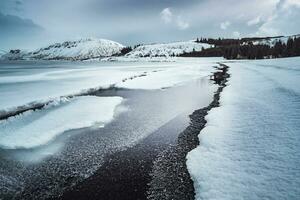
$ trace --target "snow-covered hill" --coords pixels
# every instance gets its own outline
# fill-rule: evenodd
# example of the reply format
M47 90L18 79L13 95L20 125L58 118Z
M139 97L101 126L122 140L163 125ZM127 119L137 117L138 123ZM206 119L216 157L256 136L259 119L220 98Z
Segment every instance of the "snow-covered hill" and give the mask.
M285 44L286 44L289 38L293 38L297 37L296 38L300 37L300 34L297 35L287 36L268 37L266 38L253 38L250 40L248 40L252 42L252 44L257 45L267 45L273 47L276 43L280 41ZM247 45L248 43L249 42L244 42L243 45Z
M2 56L2 58L11 60L22 59L30 59L53 60L83 60L97 58L106 57L111 56L115 54L119 54L121 50L124 46L119 43L109 40L103 39L87 38L89 39L84 39L73 41L68 41L61 43L57 43L44 48L42 48L32 52L25 53L19 50L13 50L6 54Z
M29 59L29 53L26 51L25 51L18 49L14 49L16 50L11 50L7 53L6 53L1 54L0 52L0 60L24 60Z
M5 51L0 49L0 57L5 54L7 53Z
M211 47L211 45L203 43L197 43L193 41L189 41L185 42L176 42L172 43L158 44L142 45L136 48L132 51L125 55L125 57L164 57L175 56L179 55L183 53L186 53L194 51L200 51L203 49Z

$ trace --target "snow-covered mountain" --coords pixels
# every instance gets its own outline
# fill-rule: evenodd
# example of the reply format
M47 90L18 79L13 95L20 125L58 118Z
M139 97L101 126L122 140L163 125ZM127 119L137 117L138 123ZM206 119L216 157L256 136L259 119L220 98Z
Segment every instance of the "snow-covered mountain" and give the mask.
M0 57L5 54L7 53L5 51L0 49Z
M15 60L25 59L26 60L36 59L45 60L82 60L113 56L115 54L119 54L124 46L119 43L109 40L104 39L88 38L89 39L84 39L73 41L68 41L61 43L57 43L44 48L39 49L35 51L29 52L25 52L18 50L12 50L8 53L2 56L2 59Z
M29 53L26 51L25 51L18 49L14 49L16 50L10 50L10 51L6 53L0 54L0 60L24 60L29 58Z
M186 53L194 51L200 51L203 49L212 47L213 46L205 43L197 43L193 41L187 41L185 42L176 42L172 43L156 44L143 45L139 46L132 51L125 55L125 57L164 57L175 56L179 55L183 53Z

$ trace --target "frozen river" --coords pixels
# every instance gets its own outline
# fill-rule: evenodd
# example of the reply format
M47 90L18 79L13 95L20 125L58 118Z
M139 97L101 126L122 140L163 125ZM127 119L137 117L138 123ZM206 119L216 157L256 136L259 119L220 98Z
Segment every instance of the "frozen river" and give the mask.
M189 114L208 105L212 100L217 87L208 79L219 61L229 66L230 77L220 97L220 106L209 111L206 126L199 135L200 145L187 155L187 166L193 181L197 200L208 199L299 199L300 171L300 91L299 87L300 73L300 57L282 59L247 61L225 61L219 58L187 59L179 59L175 62L21 62L0 63L0 140L0 199L42 199L50 197L55 198L66 190L93 175L104 164L106 155L117 155L121 151L125 152L139 144L148 144L146 138L161 138L158 143L174 143L177 137L190 123Z
M189 121L188 115L195 110L208 105L216 88L209 80L209 76L214 69L217 59L202 59L188 60L184 59L177 62L161 63L63 63L49 62L33 63L28 62L8 63L1 63L0 93L2 114L26 107L30 108L36 104L45 104L45 106L35 110L29 110L18 115L0 121L0 195L8 199L15 197L19 199L40 199L56 196L72 185L92 175L102 164L105 156L134 145L171 121L176 118L177 122L171 128L179 131L172 134L179 134L181 130L188 125Z

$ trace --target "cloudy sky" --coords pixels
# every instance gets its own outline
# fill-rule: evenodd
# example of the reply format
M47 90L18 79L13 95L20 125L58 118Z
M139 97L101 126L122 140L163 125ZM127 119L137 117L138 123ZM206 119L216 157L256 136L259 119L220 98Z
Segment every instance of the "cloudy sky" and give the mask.
M58 41L76 39L86 37L95 37L115 40L126 45L141 43L166 42L170 41L187 40L197 37L235 37L258 36L290 35L300 33L300 0L186 0L62 0L0 0L0 50L7 50L11 48L19 48L32 49Z

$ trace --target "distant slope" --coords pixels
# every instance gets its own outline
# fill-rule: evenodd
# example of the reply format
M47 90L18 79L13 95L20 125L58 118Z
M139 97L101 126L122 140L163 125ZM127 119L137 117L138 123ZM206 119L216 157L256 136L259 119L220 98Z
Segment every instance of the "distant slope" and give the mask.
M127 54L126 53L125 57L163 57L176 56L185 53L196 51L200 51L203 49L212 47L213 46L208 44L202 43L197 43L193 41L188 41L186 42L176 42L172 43L156 44L142 45L137 47Z
M299 38L300 36L300 34L297 35L287 36L266 37L248 38L243 38L240 40L244 43L241 44L245 45L249 43L250 42L252 42L253 45L267 45L273 47L276 43L280 41L284 44L287 44L288 39L291 38Z
M121 52L121 50L124 46L116 42L109 40L103 39L87 38L89 39L84 39L73 41L68 41L61 43L57 43L44 48L42 48L32 52L25 52L18 50L12 50L8 53L2 56L2 58L10 60L17 60L24 59L28 60L32 59L45 60L82 60L98 58L104 57L108 57Z
M220 38L216 39L212 38L205 38L197 39L196 42L201 43L207 43L215 46L213 48L205 49L201 51L197 51L188 53L187 52L178 56L187 57L198 57L221 56L227 59L253 59L276 58L287 57L300 56L300 34L296 35L287 36L267 37L256 37L236 39L224 38Z
M0 52L0 60L24 60L28 58L28 53L29 52L18 49L14 49L16 50L10 50L9 52L1 54Z

